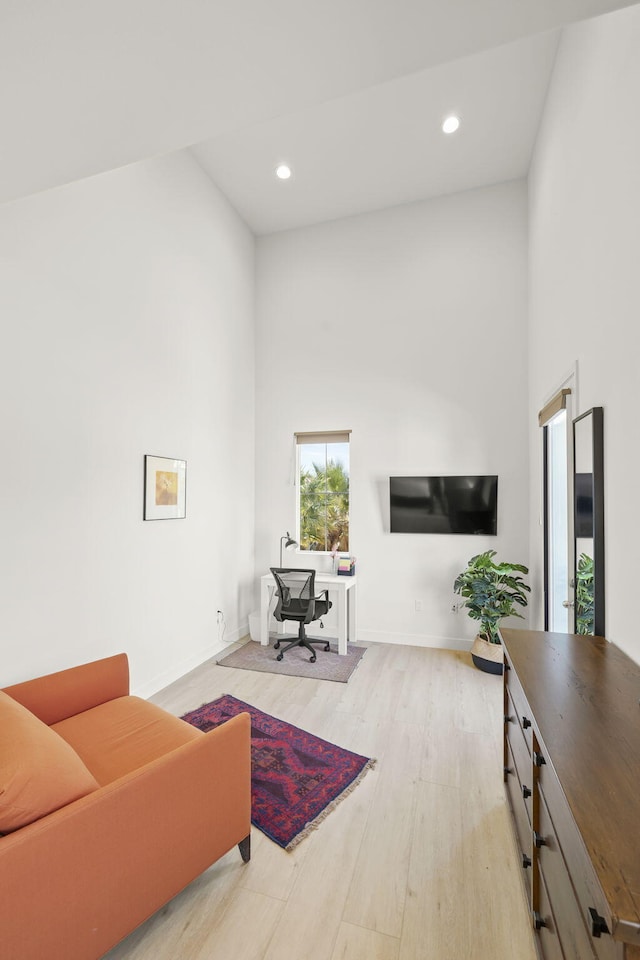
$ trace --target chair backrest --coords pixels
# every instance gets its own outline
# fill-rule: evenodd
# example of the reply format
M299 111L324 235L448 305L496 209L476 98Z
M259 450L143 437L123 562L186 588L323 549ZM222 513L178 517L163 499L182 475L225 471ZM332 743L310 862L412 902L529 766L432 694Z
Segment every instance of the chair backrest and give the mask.
M300 620L306 623L316 619L315 612L315 587L316 571L287 567L271 567L271 572L276 583L276 592L279 598L273 613L276 620Z
M315 570L298 568L270 568L276 584L276 588L279 600L275 614L277 619L280 612L284 613L288 612L300 614L304 614L308 608L311 600L315 598Z

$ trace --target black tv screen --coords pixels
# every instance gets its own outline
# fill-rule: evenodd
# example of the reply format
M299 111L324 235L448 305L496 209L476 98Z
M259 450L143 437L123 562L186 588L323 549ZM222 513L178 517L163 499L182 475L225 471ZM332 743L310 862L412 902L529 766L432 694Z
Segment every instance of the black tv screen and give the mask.
M390 477L390 533L497 535L497 498L498 476L440 476L436 477Z

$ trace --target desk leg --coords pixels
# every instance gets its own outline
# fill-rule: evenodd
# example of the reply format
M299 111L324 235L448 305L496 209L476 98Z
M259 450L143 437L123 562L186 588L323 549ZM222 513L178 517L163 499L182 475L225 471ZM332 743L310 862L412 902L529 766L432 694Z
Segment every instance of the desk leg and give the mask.
M348 638L350 642L357 642L357 619L356 584L354 583L349 588L347 592L348 626Z
M269 619L270 593L269 584L261 581L260 612L260 641L261 645L268 645L269 641Z
M342 586L337 589L338 595L338 653L341 655L347 655L347 590Z

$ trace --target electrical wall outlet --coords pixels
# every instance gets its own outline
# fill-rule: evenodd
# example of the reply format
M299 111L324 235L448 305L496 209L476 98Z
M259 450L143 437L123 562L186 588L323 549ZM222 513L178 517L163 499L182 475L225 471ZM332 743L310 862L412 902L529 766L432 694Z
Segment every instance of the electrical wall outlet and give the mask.
M451 605L451 612L452 614L456 614L458 613L460 608L460 604L455 602Z

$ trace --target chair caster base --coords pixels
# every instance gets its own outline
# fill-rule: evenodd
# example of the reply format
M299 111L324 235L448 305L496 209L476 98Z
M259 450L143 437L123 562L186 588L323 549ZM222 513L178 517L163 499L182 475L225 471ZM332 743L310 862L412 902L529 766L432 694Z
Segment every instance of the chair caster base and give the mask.
M316 662L316 656L314 655L310 658L309 662L312 663Z
M276 641L274 645L274 649L276 649L276 650L280 648L280 640Z
M325 652L329 652L330 650L330 644L328 643L325 644L324 650Z
M283 655L281 652L276 658L277 661L282 661L283 659Z

